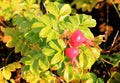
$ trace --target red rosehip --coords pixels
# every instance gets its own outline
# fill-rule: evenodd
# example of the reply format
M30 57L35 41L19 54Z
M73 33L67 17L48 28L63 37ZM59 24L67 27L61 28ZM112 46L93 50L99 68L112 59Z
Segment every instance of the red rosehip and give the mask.
M76 64L77 66L77 62L76 57L77 57L79 53L77 48L67 48L65 51L66 56L70 58L72 62L72 65Z
M82 43L86 41L86 39L82 33L81 31L77 30L73 32L70 38L70 45L73 47L77 47L81 45L82 44L84 44Z

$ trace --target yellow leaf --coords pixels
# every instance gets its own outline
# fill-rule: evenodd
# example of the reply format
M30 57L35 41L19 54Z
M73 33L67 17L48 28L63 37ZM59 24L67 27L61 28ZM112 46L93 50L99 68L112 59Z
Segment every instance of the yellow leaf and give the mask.
M5 68L3 70L3 75L6 80L9 80L11 76L11 73L9 69Z
M10 36L4 36L2 40L2 41L6 43L7 42L12 40L12 37Z
M4 78L2 72L3 71L0 71L0 83L1 83L1 80L2 82Z
M5 32L5 28L1 26L0 25L0 30L3 32Z

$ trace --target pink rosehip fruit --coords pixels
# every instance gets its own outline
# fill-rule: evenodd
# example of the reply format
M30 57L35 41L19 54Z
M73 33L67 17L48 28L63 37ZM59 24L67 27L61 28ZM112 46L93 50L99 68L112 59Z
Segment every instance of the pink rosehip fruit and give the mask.
M77 47L84 43L86 40L86 39L82 33L81 31L77 30L73 32L70 38L70 45L73 47Z
M77 66L77 62L76 57L77 57L79 53L77 48L67 48L65 51L65 55L69 58L71 59L72 63L72 65L76 64Z

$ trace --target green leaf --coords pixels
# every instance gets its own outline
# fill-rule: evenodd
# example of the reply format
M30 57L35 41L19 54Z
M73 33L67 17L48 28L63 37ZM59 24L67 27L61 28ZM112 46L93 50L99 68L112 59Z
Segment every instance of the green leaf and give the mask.
M32 63L32 58L31 58L27 56L23 57L22 57L20 61L21 62L25 64L26 65L28 65Z
M57 74L61 76L64 76L64 72L60 72L63 71L64 71L65 65L62 61L59 65L58 63L59 68L57 70Z
M88 64L88 59L86 55L82 52L81 52L79 56L79 65L81 68L85 68Z
M36 78L37 79L35 75L33 74L28 70L29 71L24 71L24 74L23 72L22 76L26 81L27 82L32 82L32 83L36 82Z
M12 74L11 73L9 69L5 68L3 70L3 75L6 80L9 80Z
M24 72L29 70L30 69L30 65L26 65L22 67L22 74L24 74Z
M39 37L38 33L34 33L31 29L31 31L27 32L24 36L27 44L33 44L38 41L39 41L40 38Z
M47 4L46 7L47 11L56 16L57 18L59 15L59 9L57 4L51 2Z
M75 26L69 22L66 22L67 29L68 29L72 32L76 30Z
M41 56L40 54L40 57L38 61L39 67L43 70L48 70L49 68L49 64L48 57L42 54Z
M29 40L30 42L31 40L31 44L33 44L39 41L40 38L39 37L38 33L34 33L36 34L33 34Z
M92 19L89 19L85 20L82 24L82 26L87 27L95 27L96 25L96 20Z
M55 26L53 25L58 23L58 19L53 15L52 14L48 14L48 15L53 26Z
M64 74L64 78L66 82L68 82L72 81L73 77L73 70L72 66L67 65L65 68Z
M59 37L59 33L58 33L53 30L50 30L52 31L48 34L50 35L47 35L47 42L48 42L54 39L58 39Z
M79 27L79 30L83 33L86 38L90 39L94 39L94 36L92 32L91 32L89 28Z
M39 33L39 37L47 37L51 30L51 27L46 27L42 29Z
M65 16L70 14L71 12L71 6L68 4L64 4L60 10L60 16Z
M36 22L32 24L31 28L39 28L44 27L46 26L42 23L40 22Z
M53 57L51 61L51 64L55 64L59 62L63 59L63 54L61 52L57 52Z
M89 73L89 77L87 81L85 82L88 83L96 83L97 77L94 73Z
M47 56L53 56L51 55L55 54L55 50L50 48L45 48L45 46L42 50L43 53Z
M65 42L61 39L58 40L59 45L63 51L66 47L66 46Z
M38 74L39 72L39 67L38 60L34 60L33 63L30 64L30 71L35 74Z
M95 62L100 55L100 50L98 48L94 48L93 47L86 49L84 52L85 56L86 55L89 62L86 68L90 69L91 67Z
M79 18L80 20L80 26L85 28L88 27L95 27L96 25L96 20L92 19L93 18L89 15L84 14L80 14Z
M55 83L55 78L53 74L51 73L53 72L48 71L44 71L40 73L40 74L43 79L44 80L46 81L43 83Z
M27 45L25 43L22 47L21 51L21 55L25 55L26 53L29 49Z
M16 15L13 20L13 24L18 25L18 27L21 23L21 22L25 21L25 18L19 15Z
M24 21L23 20L19 26L20 26L19 30L20 28L20 32L25 32L28 28L29 27L31 26L29 21L27 20Z
M15 53L17 53L21 51L23 43L22 39L18 41L15 46Z
M80 80L82 75L83 75L83 68L79 68L78 70L78 68L74 68L74 80Z
M76 16L69 16L69 19L71 23L75 26L79 26L80 22L78 16L78 14L74 15Z
M51 21L49 17L50 16L44 15L40 17L40 22L41 22L47 26L47 27L51 27L52 25Z
M104 80L101 78L97 78L97 79L96 83L104 83Z
M49 44L50 47L58 51L61 51L61 49L58 44L58 42L54 41L50 41Z
M109 83L120 83L120 79L119 76L120 78L120 73L118 72L113 72L110 79L106 82Z
M15 30L15 28L7 28L5 31L5 35L9 35L14 38L18 37L17 36L18 31Z

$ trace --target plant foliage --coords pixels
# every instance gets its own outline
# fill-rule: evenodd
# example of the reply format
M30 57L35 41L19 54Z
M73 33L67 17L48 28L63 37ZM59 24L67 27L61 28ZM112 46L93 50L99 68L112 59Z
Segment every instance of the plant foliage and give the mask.
M89 28L95 27L96 26L96 22L92 17L92 16L84 14L77 14L71 15L72 11L71 7L69 4L65 4L57 2L53 2L45 1L44 4L45 9L46 13L44 14L39 8L39 4L36 4L36 0L13 0L8 1L6 0L1 0L0 3L0 16L4 16L4 20L8 20L12 19L13 28L8 27L5 31L5 36L10 36L11 38L6 42L6 46L11 48L14 47L15 49L15 53L16 53L20 52L22 56L23 56L19 62L23 64L22 69L22 75L21 73L22 78L26 80L27 82L34 83L40 82L41 83L54 83L59 79L66 82L70 82L76 80L77 82L86 81L86 83L103 83L103 81L101 78L97 78L97 76L89 71L94 63L99 58L101 50L96 42L96 39L92 33ZM60 37L65 35L67 34L63 34L68 30L72 33L77 29L81 31L87 39L91 40L92 44L92 46L87 46L83 44L78 47L79 51L79 54L77 58L78 62L78 66L72 66L72 64L69 58L65 55L64 51L68 46L68 45L65 41L64 37ZM13 70L17 68L16 67L10 70L6 69L6 67L0 71L0 81L4 82L3 81L3 78L7 80L12 80L10 79L11 75L11 71L15 71ZM11 64L9 65L13 65L12 68L15 65ZM117 75L117 73L114 73L114 75ZM76 0L72 3L74 4ZM76 3L77 8L79 8L77 5ZM80 3L82 4L82 0ZM85 5L84 3L82 6ZM7 67L8 68L9 64Z

